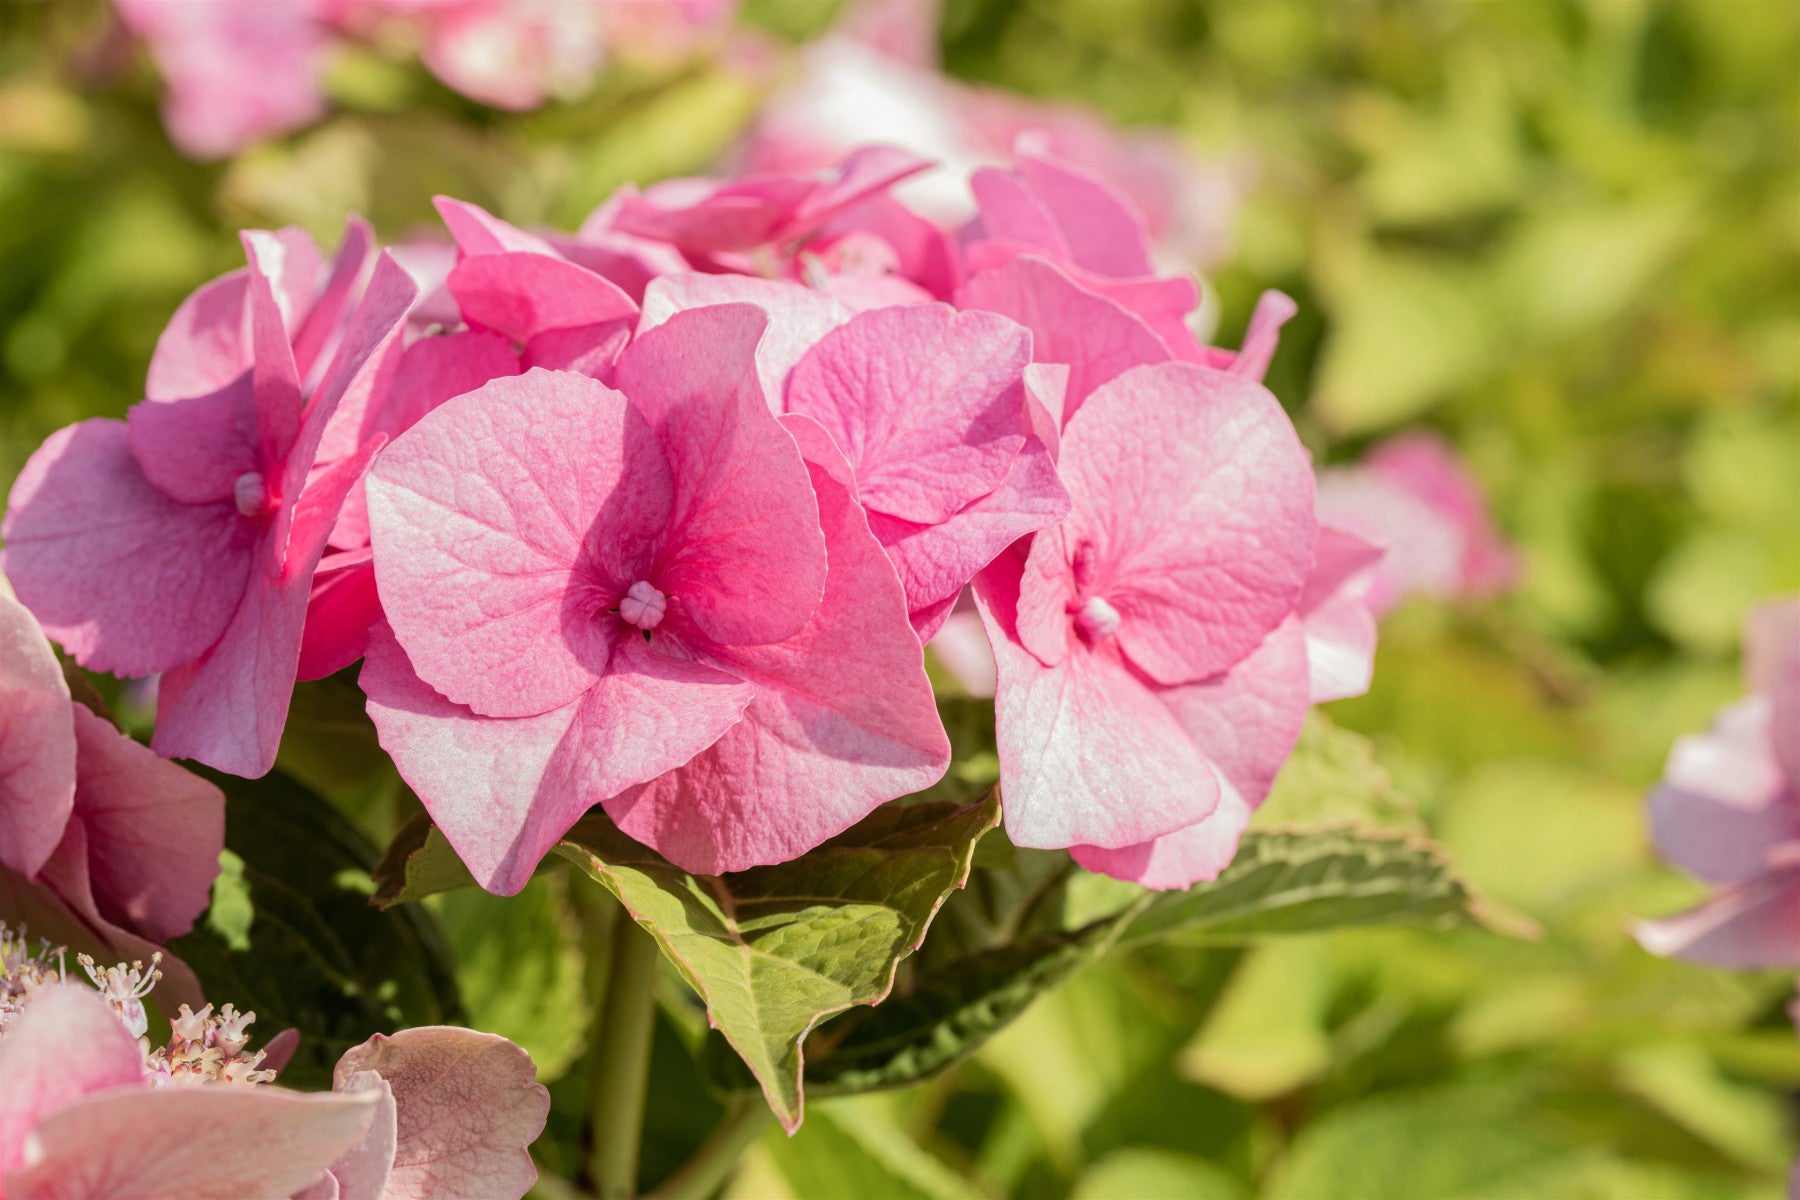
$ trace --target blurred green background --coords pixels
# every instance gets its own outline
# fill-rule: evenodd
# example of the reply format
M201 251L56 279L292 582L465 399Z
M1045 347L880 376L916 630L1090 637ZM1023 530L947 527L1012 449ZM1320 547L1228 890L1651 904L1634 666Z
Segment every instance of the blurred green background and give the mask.
M1255 171L1229 260L1213 278L1232 345L1260 288L1281 287L1301 302L1269 378L1323 463L1352 458L1379 436L1414 423L1443 429L1468 459L1527 561L1523 587L1481 608L1408 607L1386 622L1372 694L1331 707L1333 721L1370 738L1395 787L1359 801L1425 822L1477 885L1542 924L1540 939L1384 931L1276 941L1248 950L1168 946L1109 961L1062 986L966 1064L909 1093L814 1103L799 1137L760 1142L730 1192L738 1196L1776 1197L1793 1154L1800 1051L1785 1013L1793 981L1777 975L1728 975L1650 958L1629 939L1630 920L1683 907L1702 891L1655 862L1641 807L1670 743L1737 694L1738 623L1757 599L1800 588L1800 9L1787 0L1416 1L950 0L941 37L948 72L1031 95L1085 100L1126 125L1159 123ZM364 211L388 239L430 220L429 195L447 190L520 221L571 225L620 183L704 169L752 116L764 78L702 62L612 71L586 99L523 116L496 114L449 93L413 65L361 52L334 66L330 120L222 165L183 161L160 131L155 75L98 3L16 0L0 7L0 485L56 426L132 404L161 324L191 287L240 261L237 227L297 222L331 243L347 210ZM555 1076L580 1052L579 964L552 879L504 914L552 948L524 962L510 954L488 898L460 894L443 907L472 1020L523 1040ZM668 1169L716 1112L668 1026L660 1034L645 1170ZM785 45L829 28L833 4L750 0L742 20ZM555 1165L559 1124L541 1150Z

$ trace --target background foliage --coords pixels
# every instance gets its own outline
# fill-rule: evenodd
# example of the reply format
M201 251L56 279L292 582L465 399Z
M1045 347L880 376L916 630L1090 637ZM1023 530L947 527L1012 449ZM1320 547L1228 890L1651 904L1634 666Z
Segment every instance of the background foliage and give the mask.
M1631 919L1681 907L1699 890L1654 862L1640 804L1670 743L1736 694L1737 622L1753 601L1800 584L1800 16L1782 0L1316 4L1307 0L952 0L942 36L950 72L1039 96L1081 98L1126 123L1166 122L1253 180L1216 290L1229 345L1261 287L1280 286L1301 302L1269 378L1322 462L1353 458L1369 441L1410 422L1443 428L1472 463L1528 562L1523 589L1478 611L1414 606L1387 622L1372 694L1333 706L1270 806L1269 818L1335 816L1433 832L1471 882L1540 937L1410 929L1301 934L1244 947L1186 937L1127 945L1068 977L962 1065L907 1090L813 1102L798 1137L764 1136L729 1191L746 1196L1626 1197L1775 1196L1790 1159L1800 1063L1781 976L1724 975L1648 957L1627 936ZM54 427L133 403L157 332L183 294L237 260L236 227L296 222L333 241L345 210L363 210L389 239L429 220L429 194L448 190L523 222L573 223L619 183L704 168L754 111L760 77L699 62L653 73L622 66L581 102L515 118L471 106L411 66L365 54L336 65L333 119L224 165L193 165L170 150L155 115L156 79L95 3L0 5L0 485ZM326 954L292 1006L359 1012L362 1025L455 1018L514 1037L535 1055L558 1101L539 1154L550 1171L573 1169L587 1016L574 870L558 867L510 903L465 890L385 913ZM416 808L375 751L346 680L304 687L282 765L341 811L323 905L371 892L372 855ZM671 970L657 1029L643 1179L652 1184L680 1163L725 1103L706 1083L703 1021ZM198 940L239 950L312 935L256 897L284 888L280 831L249 832L233 817L238 859ZM831 4L751 0L744 19L785 40L827 28ZM395 973L386 983L359 976L380 946ZM243 974L240 1002L264 1007L265 979Z

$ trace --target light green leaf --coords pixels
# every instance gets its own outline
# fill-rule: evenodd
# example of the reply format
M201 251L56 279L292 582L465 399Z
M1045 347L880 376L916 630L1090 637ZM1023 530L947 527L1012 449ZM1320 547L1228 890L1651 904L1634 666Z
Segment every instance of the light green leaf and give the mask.
M1271 792L1253 820L1258 829L1284 824L1329 821L1355 821L1359 826L1413 831L1423 827L1413 803L1396 789L1388 771L1376 761L1372 742L1365 736L1341 728L1316 709L1309 712L1296 748L1282 769Z
M1195 1156L1161 1148L1131 1147L1114 1152L1082 1174L1071 1194L1070 1200L1243 1200L1249 1193L1244 1184L1221 1167Z
M399 904L418 901L435 894L476 886L475 880L442 833L425 813L419 813L397 833L371 873L375 886L372 902L384 909Z
M608 887L660 946L706 1003L710 1018L755 1076L775 1113L791 1131L802 1117L802 1041L823 1019L852 1007L879 1002L891 990L899 961L918 946L941 903L969 874L976 841L1000 820L996 797L966 806L926 805L886 806L843 835L788 863L718 877L690 875L625 836L598 810L582 819L557 850Z
M858 1200L974 1200L976 1193L951 1170L909 1139L880 1106L866 1098L852 1098L820 1105L805 1129L790 1139L777 1134L766 1135L763 1144L795 1197L854 1197Z

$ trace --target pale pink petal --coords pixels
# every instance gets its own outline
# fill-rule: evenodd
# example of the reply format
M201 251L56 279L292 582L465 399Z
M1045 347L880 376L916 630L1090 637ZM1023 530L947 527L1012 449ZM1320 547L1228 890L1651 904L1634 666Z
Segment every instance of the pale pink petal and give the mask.
M931 304L866 312L826 335L793 371L787 387L786 411L808 415L824 427L855 470L858 496L866 508L923 525L941 523L973 501L995 490L1011 471L1028 435L1022 374L1031 357L1031 336L1018 325L987 312L958 313L945 305Z
M10 1174L24 1159L27 1142L51 1115L89 1094L139 1084L144 1077L143 1053L112 1009L93 989L75 984L49 984L36 991L0 1040L0 1183L8 1196L22 1195Z
M673 629L692 626L713 642L740 645L765 644L789 638L805 626L825 590L825 542L807 470L792 439L769 409L755 367L755 348L766 323L761 311L748 305L723 305L679 313L636 339L618 361L616 384L654 428L674 478L675 500L668 535L656 566L656 586L678 599L669 610Z
M1800 658L1800 598L1784 598L1762 604L1752 609L1745 621L1744 652L1745 689L1752 692L1773 692L1789 662Z
M751 698L751 689L719 671L648 649L638 639L624 639L609 673L583 697L548 713L515 719L483 718L445 699L420 681L385 625L373 630L360 680L382 744L479 882L493 892L512 895L525 885L536 865L589 807L617 791L653 777L700 752L736 721Z
M329 1194L339 1200L383 1200L395 1163L397 1144L397 1108L391 1086L372 1069L345 1073L340 1066L333 1091L342 1094L372 1093L377 1096L377 1106L367 1132L360 1141L331 1164L329 1170L333 1186Z
M949 761L949 748L896 578L847 489L823 468L811 470L830 556L825 595L806 627L797 636L775 645L714 647L708 659L755 684L757 696L740 721L706 751L647 785L606 801L607 813L627 832L689 871L717 873L792 859L847 828L889 799L921 790L941 777Z
M267 231L253 230L239 234L250 264L247 301L250 312L254 424L256 432L256 462L263 471L286 460L301 427L305 404L285 313L276 292L280 282L290 271L287 260L295 243Z
M1640 922L1635 931L1638 941L1650 952L1729 969L1800 969L1800 869L1789 865L1721 890L1693 910L1661 920Z
M1195 681L1227 669L1248 653L1295 607L1311 568L1316 533L1310 460L1278 402L1259 385L1192 364L1173 363L1133 369L1096 392L1067 424L1058 466L1075 504L1069 520L1034 540L1020 607L1037 624L1066 613L1072 580L1075 594L1106 599L1122 618L1116 638L1134 665L1164 685Z
M87 668L138 677L196 657L220 637L243 595L258 531L227 502L204 506L181 505L150 485L131 452L125 422L96 419L58 430L35 452L14 484L5 518L0 563L19 596L51 636Z
M1372 678L1377 635L1376 617L1367 597L1384 552L1380 548L1350 533L1321 525L1314 564L1299 605L1306 632L1313 702L1318 703L1366 693Z
M1078 285L1051 263L1030 255L1020 255L999 268L975 275L966 282L958 298L959 306L997 312L1026 326L1034 335L1033 361L1069 364L1070 373L1064 417L1066 423L1095 389L1132 366L1168 361L1172 356L1164 343L1141 319L1116 303Z
M895 274L875 275L827 274L815 284L818 288L853 312L860 313L879 309L931 304L934 300L933 295L925 289Z
M674 483L649 427L618 393L583 375L535 370L525 375L498 379L437 409L399 439L378 461L367 484L378 585L384 610L422 678L447 698L489 716L523 717L560 707L579 697L604 670L619 622L598 619L633 583L649 577L670 515Z
M323 679L361 658L367 646L369 628L382 616L371 553L367 547L323 558L314 578L306 613L297 680Z
M75 808L87 832L89 869L95 902L108 921L131 928L153 942L165 943L187 932L208 903L224 840L224 796L214 785L149 751L85 707L75 705L74 721L80 749Z
M1791 658L1771 694L1771 742L1776 758L1782 765L1790 791L1800 798L1800 655Z
M995 659L979 614L973 610L950 612L927 645L927 651L972 697L992 699L997 683Z
M1367 468L1380 478L1417 497L1453 526L1461 540L1456 594L1479 597L1511 587L1518 574L1517 554L1496 529L1478 483L1445 439L1431 432L1413 432L1393 438L1372 450L1366 458Z
M745 276L689 273L661 277L648 284L637 332L640 336L666 322L675 313L694 308L738 302L757 305L769 322L756 351L756 365L771 404L779 405L792 369L821 338L853 317L851 310L833 298L789 280L769 280Z
M362 1138L379 1101L375 1093L303 1095L277 1088L194 1087L126 1090L91 1096L56 1112L38 1125L31 1143L31 1165L6 1177L8 1195L24 1200L283 1200L313 1183L332 1161Z
M1016 173L998 168L981 168L970 177L970 187L980 209L979 222L963 234L972 241L1005 243L1015 253L1036 253L1056 262L1068 262L1072 258L1069 246L1050 211Z
M265 532L244 598L220 639L200 657L171 669L160 680L158 695L158 719L151 746L164 756L194 758L220 770L253 778L266 773L274 763L298 670L302 638L313 575L348 488L364 471L383 441L377 437L358 455L339 463L312 482L292 507L291 530L285 546L274 536L279 524Z
M145 397L152 401L169 401L216 392L250 369L252 357L247 300L248 270L239 268L201 286L182 302L159 337L147 374Z
M1100 177L1070 163L1042 154L1020 153L1017 170L1042 206L1053 218L1067 244L1070 261L1076 266L1100 275L1121 278L1147 276L1155 274L1145 222L1128 199Z
M355 1073L374 1072L392 1089L397 1118L396 1154L384 1194L389 1200L518 1200L537 1179L527 1148L543 1131L550 1105L549 1092L535 1081L535 1066L527 1053L502 1036L443 1026L409 1029L390 1036L379 1034L342 1055L334 1077L341 1088Z
M1016 619L1021 564L1015 554L1004 555L976 578L975 593L997 661L996 724L1007 833L1017 845L1047 848L1088 845L1112 848L1133 845L1197 823L1214 810L1220 796L1210 762L1155 694L1108 643L1093 651L1075 644L1057 667L1047 667L1017 642Z
M58 662L35 619L0 583L0 863L27 877L34 876L54 850L72 811L76 776L76 746L69 691Z
M1662 781L1649 797L1648 809L1655 841L1664 858L1704 881L1715 883L1740 883L1762 873L1769 847L1800 838L1800 802L1790 791L1770 743L1772 707L1767 696L1753 696L1721 710L1708 732L1679 738L1670 752Z
M949 300L961 283L961 268L950 236L936 224L919 215L889 194L874 194L854 204L820 227L820 236L832 237L854 232L872 235L886 245L898 259L898 276L928 291L932 298Z
M1293 299L1278 291L1268 290L1260 296L1251 318L1240 349L1235 355L1226 355L1229 361L1223 364L1226 370L1262 382L1278 346L1280 330L1299 310Z
M1214 880L1233 860L1241 837L1252 816L1252 809L1214 766L1220 801L1211 815L1193 825L1137 845L1110 850L1092 846L1072 846L1071 856L1082 868L1159 890L1183 890L1196 882Z
M591 270L559 257L527 252L506 252L467 257L452 270L447 281L466 321L473 327L492 330L518 342L526 342L544 331L590 326L636 316L637 307L622 289Z

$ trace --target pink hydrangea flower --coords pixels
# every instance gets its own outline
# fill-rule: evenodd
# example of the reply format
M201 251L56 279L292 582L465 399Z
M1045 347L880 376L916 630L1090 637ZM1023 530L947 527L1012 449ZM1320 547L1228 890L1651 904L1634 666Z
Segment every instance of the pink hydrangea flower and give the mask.
M203 287L177 314L153 358L146 398L123 421L89 420L59 431L33 455L14 486L4 526L3 566L26 605L83 666L126 676L162 672L154 747L165 755L191 757L239 775L261 775L274 761L296 671L313 574L346 494L380 445L377 438L324 472L313 474L316 453L336 406L383 344L396 335L416 289L408 275L383 254L366 292L339 335L335 318L350 285L342 268L317 283L318 257L302 234L245 233L250 270ZM337 346L315 387L304 384L329 339Z
M167 87L163 105L164 124L177 147L190 157L206 159L228 156L259 140L296 129L317 119L325 111L322 86L326 41L314 0L285 0L281 3L245 3L240 0L113 0L125 25L147 44Z
M208 902L224 837L224 801L219 789L137 744L72 697L54 655L33 617L0 586L0 909L62 941L113 957L148 958L158 945L187 932ZM186 999L198 996L198 987L187 967L171 959L171 991Z
M1323 470L1318 483L1320 519L1386 549L1367 600L1377 613L1386 612L1412 594L1441 599L1479 598L1503 592L1515 584L1519 571L1517 554L1496 529L1483 494L1448 442L1432 432L1402 433L1372 450L1360 465Z
M765 320L753 307L729 305L684 312L635 339L616 364L615 390L582 375L536 370L446 403L394 443L369 477L377 583L393 634L373 641L361 680L384 745L480 882L498 892L518 891L548 848L594 803L603 803L622 829L688 869L713 873L791 858L852 824L879 803L925 786L942 773L949 756L899 584L846 486L805 461L766 403L754 361Z
M1650 951L1729 968L1800 968L1800 600L1775 601L1752 612L1746 629L1746 672L1749 697L1722 710L1709 731L1680 739L1671 751L1663 780L1649 797L1649 813L1656 844L1666 859L1720 890L1701 905L1683 914L1638 925L1638 940Z
M1237 833L1291 749L1311 696L1305 640L1296 609L1312 567L1316 536L1310 463L1277 401L1252 381L1196 365L1162 362L1128 370L1095 389L1063 428L1059 466L1075 505L1067 521L1020 544L977 577L976 594L998 665L996 717L1007 834L1020 846L1071 847L1084 865L1157 887L1183 886L1217 871L1234 851Z
M331 1093L304 1095L269 1086L262 1053L245 1053L252 1014L182 1005L166 1045L146 1054L140 998L156 976L125 967L89 971L100 992L62 981L42 963L19 959L0 969L0 993L30 974L35 977L0 1027L0 1193L16 1200L94 1200L125 1195L252 1196L392 1200L517 1198L530 1188L537 1176L526 1149L544 1126L550 1102L528 1055L503 1038L455 1028L427 1027L367 1041L339 1059Z

